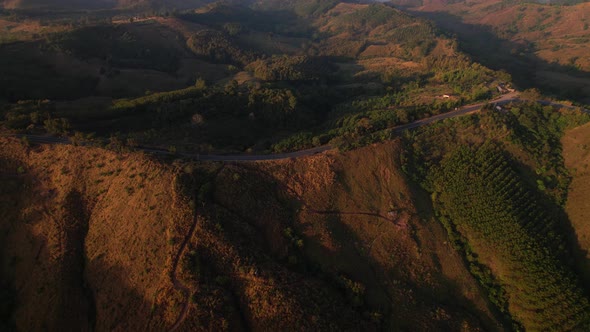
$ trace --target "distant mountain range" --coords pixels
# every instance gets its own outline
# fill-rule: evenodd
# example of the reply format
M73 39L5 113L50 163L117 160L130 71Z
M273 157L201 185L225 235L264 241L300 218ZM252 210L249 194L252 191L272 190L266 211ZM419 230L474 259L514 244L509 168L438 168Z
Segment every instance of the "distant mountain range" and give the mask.
M116 6L118 1L110 0L34 0L0 0L0 5L7 9L45 9L84 8L94 9L99 8L111 8Z
M167 7L181 9L196 8L214 1L204 0L0 0L0 7L8 9L110 9L117 8L140 7Z
M45 9L49 10L80 9L104 9L127 8L166 8L183 10L185 9L198 8L210 3L216 2L216 0L0 0L0 8L11 9ZM364 3L375 2L385 2L390 0L371 0L349 1L327 0L225 0L224 3L230 3L249 6L254 5L263 8L291 8L301 6L319 6L327 4L335 4L339 2L360 2Z

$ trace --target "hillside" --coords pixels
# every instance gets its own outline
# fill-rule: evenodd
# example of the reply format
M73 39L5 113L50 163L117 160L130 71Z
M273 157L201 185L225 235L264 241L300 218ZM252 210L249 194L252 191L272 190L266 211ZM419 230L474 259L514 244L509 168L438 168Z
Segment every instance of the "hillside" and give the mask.
M586 5L558 6L486 0L472 2L403 0L403 10L381 1L338 1L328 0L176 1L126 0L105 2L10 0L0 12L0 289L0 331L76 330L123 331L590 331L590 240L587 197L589 178L590 113L568 101L556 102L546 94L583 101L587 84L585 31Z
M579 245L586 259L590 258L588 252L590 248L590 227L589 223L590 209L588 202L590 175L588 171L588 165L590 161L588 150L590 143L590 125L585 125L568 131L563 140L565 164L572 174L572 179L571 188L568 195L566 210L574 228ZM586 260L585 269L585 273L590 273L590 265Z
M92 9L101 9L112 8L116 6L118 0L95 0L91 1L87 0L0 0L0 6L6 9L21 10L69 10ZM124 1L128 0L119 0Z
M139 155L126 157L99 150L66 147L23 149L17 144L2 139L2 183L2 211L3 275L16 291L14 300L19 304L12 315L18 330L60 329L136 329L148 323L144 318L150 315L152 303L160 301L159 294L170 289L167 279L172 254L176 248L168 242L175 234L175 229L191 219L188 202L175 192L173 171ZM164 324L166 315L162 319L157 324Z
M227 75L220 66L197 59L186 46L178 32L155 21L132 24L109 25L99 24L55 33L50 30L44 37L26 41L0 45L0 66L4 74L0 79L1 97L10 100L45 99L71 100L91 96L125 97L145 95L146 91L164 91L178 89L194 83L197 76L209 80L216 80ZM22 31L25 39L40 33L31 26L31 31ZM67 29L56 25L55 30ZM32 25L30 21L22 25Z
M389 141L346 152L335 152L286 161L249 163L194 163L178 160L159 160L137 153L117 153L99 148L52 145L32 146L14 139L2 139L1 159L2 192L3 302L2 316L20 329L91 326L97 329L136 329L157 330L173 327L189 330L214 329L315 329L356 330L361 329L480 330L576 328L586 326L590 309L585 291L587 263L570 232L577 232L581 249L585 248L583 197L584 178L574 165L583 163L584 127L568 130L588 121L588 114L523 103L506 106L507 112L486 112L428 126ZM575 173L570 185L567 167ZM564 132L564 160L560 156Z
M427 127L407 137L408 151L405 168L430 192L438 219L446 228L454 247L464 254L472 272L488 292L488 297L501 311L509 315L514 329L537 330L555 330L586 329L590 323L590 307L586 293L588 276L585 254L580 248L573 230L579 228L579 223L565 214L565 204L577 204L568 198L570 187L575 194L575 182L570 184L570 176L561 156L562 146L560 140L567 130L587 122L589 115L532 104L509 105L501 112L491 110L475 116Z
M570 98L585 99L589 92L587 88L590 77L589 37L588 22L590 18L590 3L580 3L569 6L561 5L548 5L532 2L512 2L489 0L479 0L467 3L435 1L414 2L394 1L392 2L407 7L414 13L434 20L438 26L457 35L462 49L473 55L476 60L492 68L507 70L524 87L536 86L544 88L549 92Z
M181 329L296 329L321 328L342 330L396 328L491 330L500 328L471 276L446 242L444 230L430 219L425 198L414 191L399 168L399 141L347 153L314 157L290 162L244 165L218 165L164 164L137 154L121 155L95 148L54 146L28 148L15 141L2 139L2 191L3 267L4 299L13 299L13 323L22 330L49 328L141 329L154 330L170 327L182 316ZM190 290L189 315L183 318L184 293L175 289L170 278L175 274ZM192 207L196 209L196 229L180 256L180 263L175 270L175 260L193 221ZM365 160L365 167L357 168L359 158Z

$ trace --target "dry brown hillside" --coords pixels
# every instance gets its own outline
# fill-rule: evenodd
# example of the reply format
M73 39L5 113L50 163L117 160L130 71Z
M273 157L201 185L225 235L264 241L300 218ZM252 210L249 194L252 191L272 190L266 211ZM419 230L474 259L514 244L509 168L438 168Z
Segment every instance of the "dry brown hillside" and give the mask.
M176 247L169 242L174 235L175 229L192 216L186 201L175 192L173 171L140 155L121 156L99 149L60 146L25 148L12 141L2 140L1 158L3 183L9 183L3 189L3 195L11 200L4 201L2 222L5 270L12 279L18 303L13 317L19 330L90 329L94 325L97 330L136 330L146 327L165 326L169 317L163 316L154 322L149 319L154 307L173 298L162 298L171 287L168 275L171 257Z
M560 91L576 98L585 99L589 92L590 50L590 3L582 3L570 6L556 5L547 5L530 2L509 2L497 0L451 1L432 0L412 4L410 0L409 6L414 13L426 16L434 20L439 27L454 33L463 41L462 46L469 52L474 54L479 61L493 68L507 70L515 77L523 75L527 85L548 87L553 91ZM408 5L406 1L391 0L401 5ZM486 48L486 43L494 46ZM480 49L486 50L481 54Z
M500 1L476 0L468 3L460 2L447 4L437 1L426 3L417 9L422 11L433 12L441 11L450 13L459 17L466 23L480 25L489 27L500 37L518 44L527 43L534 43L535 54L547 62L557 62L563 65L571 65L586 71L590 68L590 59L588 49L588 39L590 35L588 28L590 21L590 3L583 3L571 6L554 6L531 3L517 3L511 4Z
M286 187L291 197L300 203L294 229L304 237L303 251L310 261L319 265L334 278L344 276L365 286L364 298L365 306L381 314L384 330L408 329L429 330L496 330L498 325L487 307L482 294L464 266L460 257L447 241L445 231L430 215L430 199L410 184L401 170L399 156L401 152L400 141L394 141L336 155L319 157L276 165L267 165L271 174Z
M572 174L572 181L568 195L566 210L573 226L581 249L586 252L586 262L590 261L590 202L588 198L590 194L590 125L587 124L568 131L562 140L564 157L566 166ZM586 264L587 273L590 272L590 264Z
M26 146L13 139L0 140L1 209L2 283L7 285L2 296L15 301L14 310L8 315L19 330L65 329L78 330L142 330L159 331L175 327L181 330L384 330L401 329L473 331L501 329L478 286L446 239L445 230L430 217L429 199L407 182L399 167L400 145L396 141L341 154L337 153L281 162L246 164L194 164L158 161L138 153L120 154L96 148L65 146Z

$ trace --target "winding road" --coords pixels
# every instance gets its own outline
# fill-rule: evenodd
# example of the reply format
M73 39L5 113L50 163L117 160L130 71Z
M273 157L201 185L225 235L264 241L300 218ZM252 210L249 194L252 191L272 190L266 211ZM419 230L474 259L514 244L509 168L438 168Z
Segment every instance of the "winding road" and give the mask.
M152 154L167 155L174 155L200 161L237 162L271 161L276 160L282 160L309 156L335 149L330 145L324 145L308 149L288 153L272 154L230 154L226 155L210 154L182 153L172 153L166 150L150 147L139 146L134 149ZM397 133L407 130L416 128L446 119L458 117L475 113L479 111L485 104L492 103L498 105L506 104L514 101L518 101L518 92L512 92L495 99L480 103L463 106L455 110L418 120L411 123L395 127L388 129L393 133ZM26 137L31 143L42 144L74 144L68 138L64 138L49 136L18 134L13 135L2 135L21 138ZM543 100L539 100L539 104L574 109L578 107L565 105ZM581 109L585 112L590 113L589 109Z
M138 147L134 149L152 154L181 156L199 161L244 162L280 160L309 156L335 149L329 145L325 145L314 148L287 153L265 155L250 155L246 154L224 155L178 153L174 154L168 151L151 147ZM180 263L191 240L194 236L198 222L198 212L195 206L192 224L179 249L173 259L170 276L174 288L183 294L184 299L179 315L168 331L175 331L180 327L189 313L190 297L194 291L179 279L177 273ZM485 104L492 103L496 105L501 105L519 100L516 91L495 99L481 103L464 106L452 111L415 121L411 123L388 129L393 133L398 133L423 126L446 119L477 113ZM39 144L58 144L71 145L75 143L67 138L37 135L15 134L17 135L0 135L21 138L26 138L29 142ZM317 210L307 207L307 212L319 214L362 215L376 217L392 223L398 227L402 227L395 219L381 213L369 212L348 212L329 210ZM539 104L575 109L576 107L539 100ZM589 114L590 110L581 109Z
M436 122L446 119L472 114L479 111L485 104L491 103L501 105L509 103L518 100L518 92L511 92L500 97L492 100L476 104L467 105L459 108L455 110L440 114L430 117L418 120L408 124L395 127L390 129L394 132L401 132L401 131L415 128Z

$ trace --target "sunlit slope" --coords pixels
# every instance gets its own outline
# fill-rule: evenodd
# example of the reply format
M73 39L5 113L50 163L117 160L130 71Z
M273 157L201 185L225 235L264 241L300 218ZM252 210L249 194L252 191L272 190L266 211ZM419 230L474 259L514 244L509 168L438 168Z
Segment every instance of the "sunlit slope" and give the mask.
M344 154L322 155L294 161L235 165L162 163L138 154L119 154L95 148L54 146L28 148L13 140L2 140L2 189L2 263L3 303L12 303L3 314L11 318L8 322L21 329L62 328L130 329L163 330L175 325L189 330L226 329L331 329L344 330L396 328L494 330L500 326L459 255L449 246L443 228L430 219L428 198L413 189L399 168L399 143L383 144ZM188 298L172 280L172 275L190 290Z
M566 210L574 228L579 245L582 250L586 252L586 258L588 258L588 250L590 250L590 186L590 173L588 168L590 163L590 126L586 125L574 129L566 133L562 141L564 148L563 155L565 159L565 163L571 173L572 178L572 182L569 189ZM585 264L587 271L590 271L590 265Z

